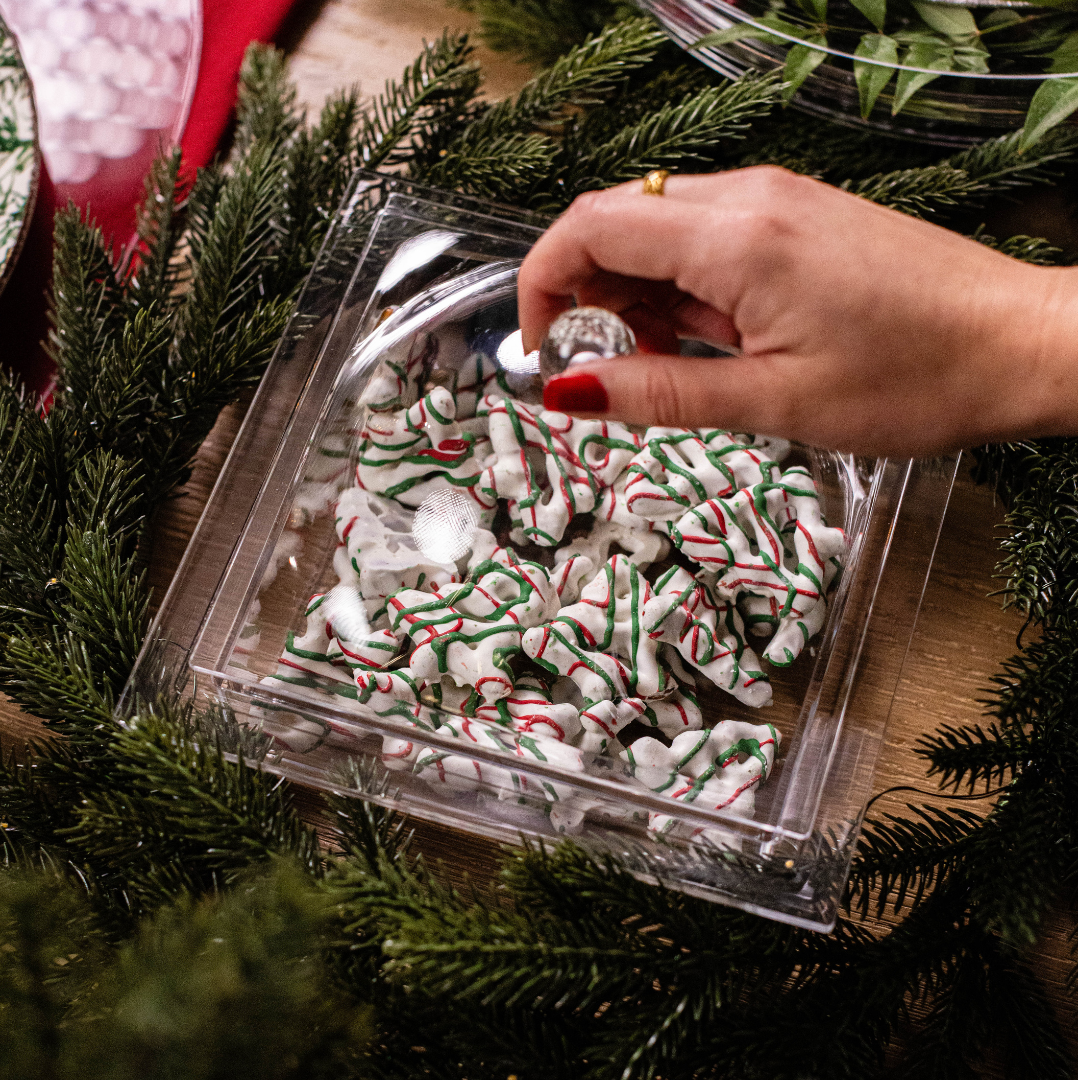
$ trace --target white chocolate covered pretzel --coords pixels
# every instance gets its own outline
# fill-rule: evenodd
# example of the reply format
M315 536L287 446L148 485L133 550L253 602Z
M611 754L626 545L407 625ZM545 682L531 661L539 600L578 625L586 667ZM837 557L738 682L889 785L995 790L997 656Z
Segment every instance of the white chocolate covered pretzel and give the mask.
M626 493L628 509L639 517L656 521L677 519L689 508L710 499L727 497L739 489L770 479L776 468L763 449L752 445L746 437L715 429L692 430L654 427L646 432L644 449L632 459L627 469Z
M771 771L780 737L771 724L754 725L723 719L711 730L687 732L675 737L669 747L651 737L641 738L619 756L630 765L635 779L654 791L677 801L711 809L748 810L753 807L753 790ZM667 833L676 827L676 820L668 815L652 814L648 828L654 832Z
M526 632L522 640L525 653L553 675L568 676L576 683L587 706L601 700L637 697L649 698L664 696L671 687L670 675L657 663L656 643L643 625L643 612L652 595L650 585L625 555L614 555L591 582L582 589L579 602L562 609L553 620Z
M755 618L766 617L776 633L764 650L765 657L778 666L790 665L812 635L822 628L826 613L826 592L837 570L846 543L843 531L824 524L814 482L805 468L797 467L786 470L774 481L739 490L729 499L711 499L687 512L670 527L672 538L683 553L717 576L711 581L714 594L732 601L747 594L764 600L747 607Z
M748 705L757 707L771 703L771 687L754 652L746 644L741 616L732 602L718 606L713 603L705 586L680 567L673 567L657 580L655 597L648 602L643 613L643 622L650 637L674 646L682 657L714 683Z

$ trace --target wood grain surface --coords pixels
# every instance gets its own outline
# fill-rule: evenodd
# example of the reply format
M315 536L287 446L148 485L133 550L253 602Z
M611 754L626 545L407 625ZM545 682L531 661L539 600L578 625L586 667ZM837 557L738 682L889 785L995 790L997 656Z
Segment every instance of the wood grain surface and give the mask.
M988 595L995 589L994 568L998 556L995 534L1004 514L987 489L975 486L966 474L971 462L966 459L955 487L907 661L903 669L877 774L877 791L902 785L933 789L913 748L920 736L941 724L977 723L983 714L991 676L1014 651L1022 620ZM447 8L443 0L328 0L324 3L300 3L278 39L288 53L300 100L314 112L334 89L356 82L365 96L376 93L414 59L424 39L431 40L447 26L468 30L475 27L475 17ZM149 574L156 598L160 599L183 552L242 419L246 401L227 408L200 452L191 481L156 514ZM417 823L417 846L431 862L441 863L448 880L487 878L499 863L495 844L442 827ZM1067 938L1076 918L1074 909L1052 912L1033 956L1057 1013L1075 1032L1075 1003L1067 987L1072 960ZM478 48L490 96L499 97L521 85L531 74L512 60ZM0 698L0 736L6 746L46 736L39 722ZM903 812L906 803L926 800L912 792L895 792L880 799L876 812ZM315 795L299 792L300 806L317 821L319 801ZM1004 1075L990 1062L984 1076Z

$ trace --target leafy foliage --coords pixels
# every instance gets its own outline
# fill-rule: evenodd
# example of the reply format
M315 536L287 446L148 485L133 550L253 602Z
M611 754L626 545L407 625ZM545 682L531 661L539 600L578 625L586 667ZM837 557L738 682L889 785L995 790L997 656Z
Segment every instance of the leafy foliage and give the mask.
M567 845L508 853L499 882L454 892L410 852L408 826L390 810L339 795L326 800L337 849L327 854L296 812L288 787L259 767L264 746L222 715L144 709L121 729L112 712L145 630L148 594L140 573L152 509L176 487L221 406L258 378L355 165L377 166L545 211L562 209L578 191L614 184L654 166L704 169L779 162L901 210L944 220L993 193L1053 178L1075 155L1075 139L1057 130L1023 153L1015 135L948 157L777 111L778 83L753 76L730 83L679 57L642 19L601 28L623 5L542 0L474 0L492 39L554 62L513 100L485 106L465 38L440 38L368 107L349 90L331 99L312 128L298 112L278 55L254 48L246 60L234 159L188 178L176 157L159 161L149 181L136 258L118 264L102 234L70 209L58 217L53 346L62 387L47 418L7 380L0 387L0 686L63 736L2 756L0 775L0 1076L473 1077L862 1077L876 1074L913 1001L930 1008L906 1063L911 1076L967 1077L995 1042L1016 1071L1067 1077L1069 1050L1023 954L1047 907L1072 882L1076 860L1076 441L987 449L980 460L1010 508L1003 544L1004 597L1030 617L1027 642L995 679L985 726L941 728L919 749L944 787L992 798L989 814L918 806L868 823L851 873L850 914L829 937L775 924L639 881L622 867ZM980 231L976 238L1032 262L1057 258L1043 242L1022 236L997 243ZM860 914L892 908L893 928L873 931ZM885 5L859 0L868 19L884 18ZM349 776L341 785L371 791L371 777Z
M700 38L695 48L717 47L752 39L785 49L785 99L790 100L818 65L831 58L819 46L837 51L854 73L862 118L868 118L884 93L894 116L912 107L915 95L941 76L937 72L1074 74L1072 78L1052 78L1041 83L1032 98L1020 144L1023 151L1077 110L1076 14L1053 4L1025 12L996 8L985 15L981 10L918 0L851 0L850 7L819 0L780 0L760 12L748 11L752 22L739 22Z

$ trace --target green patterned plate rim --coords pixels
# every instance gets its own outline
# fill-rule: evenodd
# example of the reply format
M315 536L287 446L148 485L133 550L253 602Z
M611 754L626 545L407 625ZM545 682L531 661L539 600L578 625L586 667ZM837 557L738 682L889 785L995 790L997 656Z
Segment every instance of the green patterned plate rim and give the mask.
M25 239L38 190L40 159L36 146L36 118L30 81L21 59L15 38L0 19L0 291L6 284Z

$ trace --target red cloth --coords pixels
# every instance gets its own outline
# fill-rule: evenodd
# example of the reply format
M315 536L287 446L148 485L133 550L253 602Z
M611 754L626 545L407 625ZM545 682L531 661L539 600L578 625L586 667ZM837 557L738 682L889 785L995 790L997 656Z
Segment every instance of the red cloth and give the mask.
M236 100L238 72L248 43L273 39L294 0L203 0L203 31L199 73L181 145L185 162L191 170L210 162L230 122ZM43 167L41 184L26 242L13 274L0 297L0 324L4 330L0 361L14 371L32 393L49 398L55 369L42 346L48 331L46 296L51 276L52 252L52 218L58 206L54 189ZM119 246L125 245L134 233L136 208L144 195L141 176L119 191L111 190L90 209L106 237L112 236Z
M246 47L253 41L271 41L292 5L293 0L203 0L203 39L199 73L186 127L181 142L184 159L191 168L205 165L212 157L230 121L236 101L238 73Z

